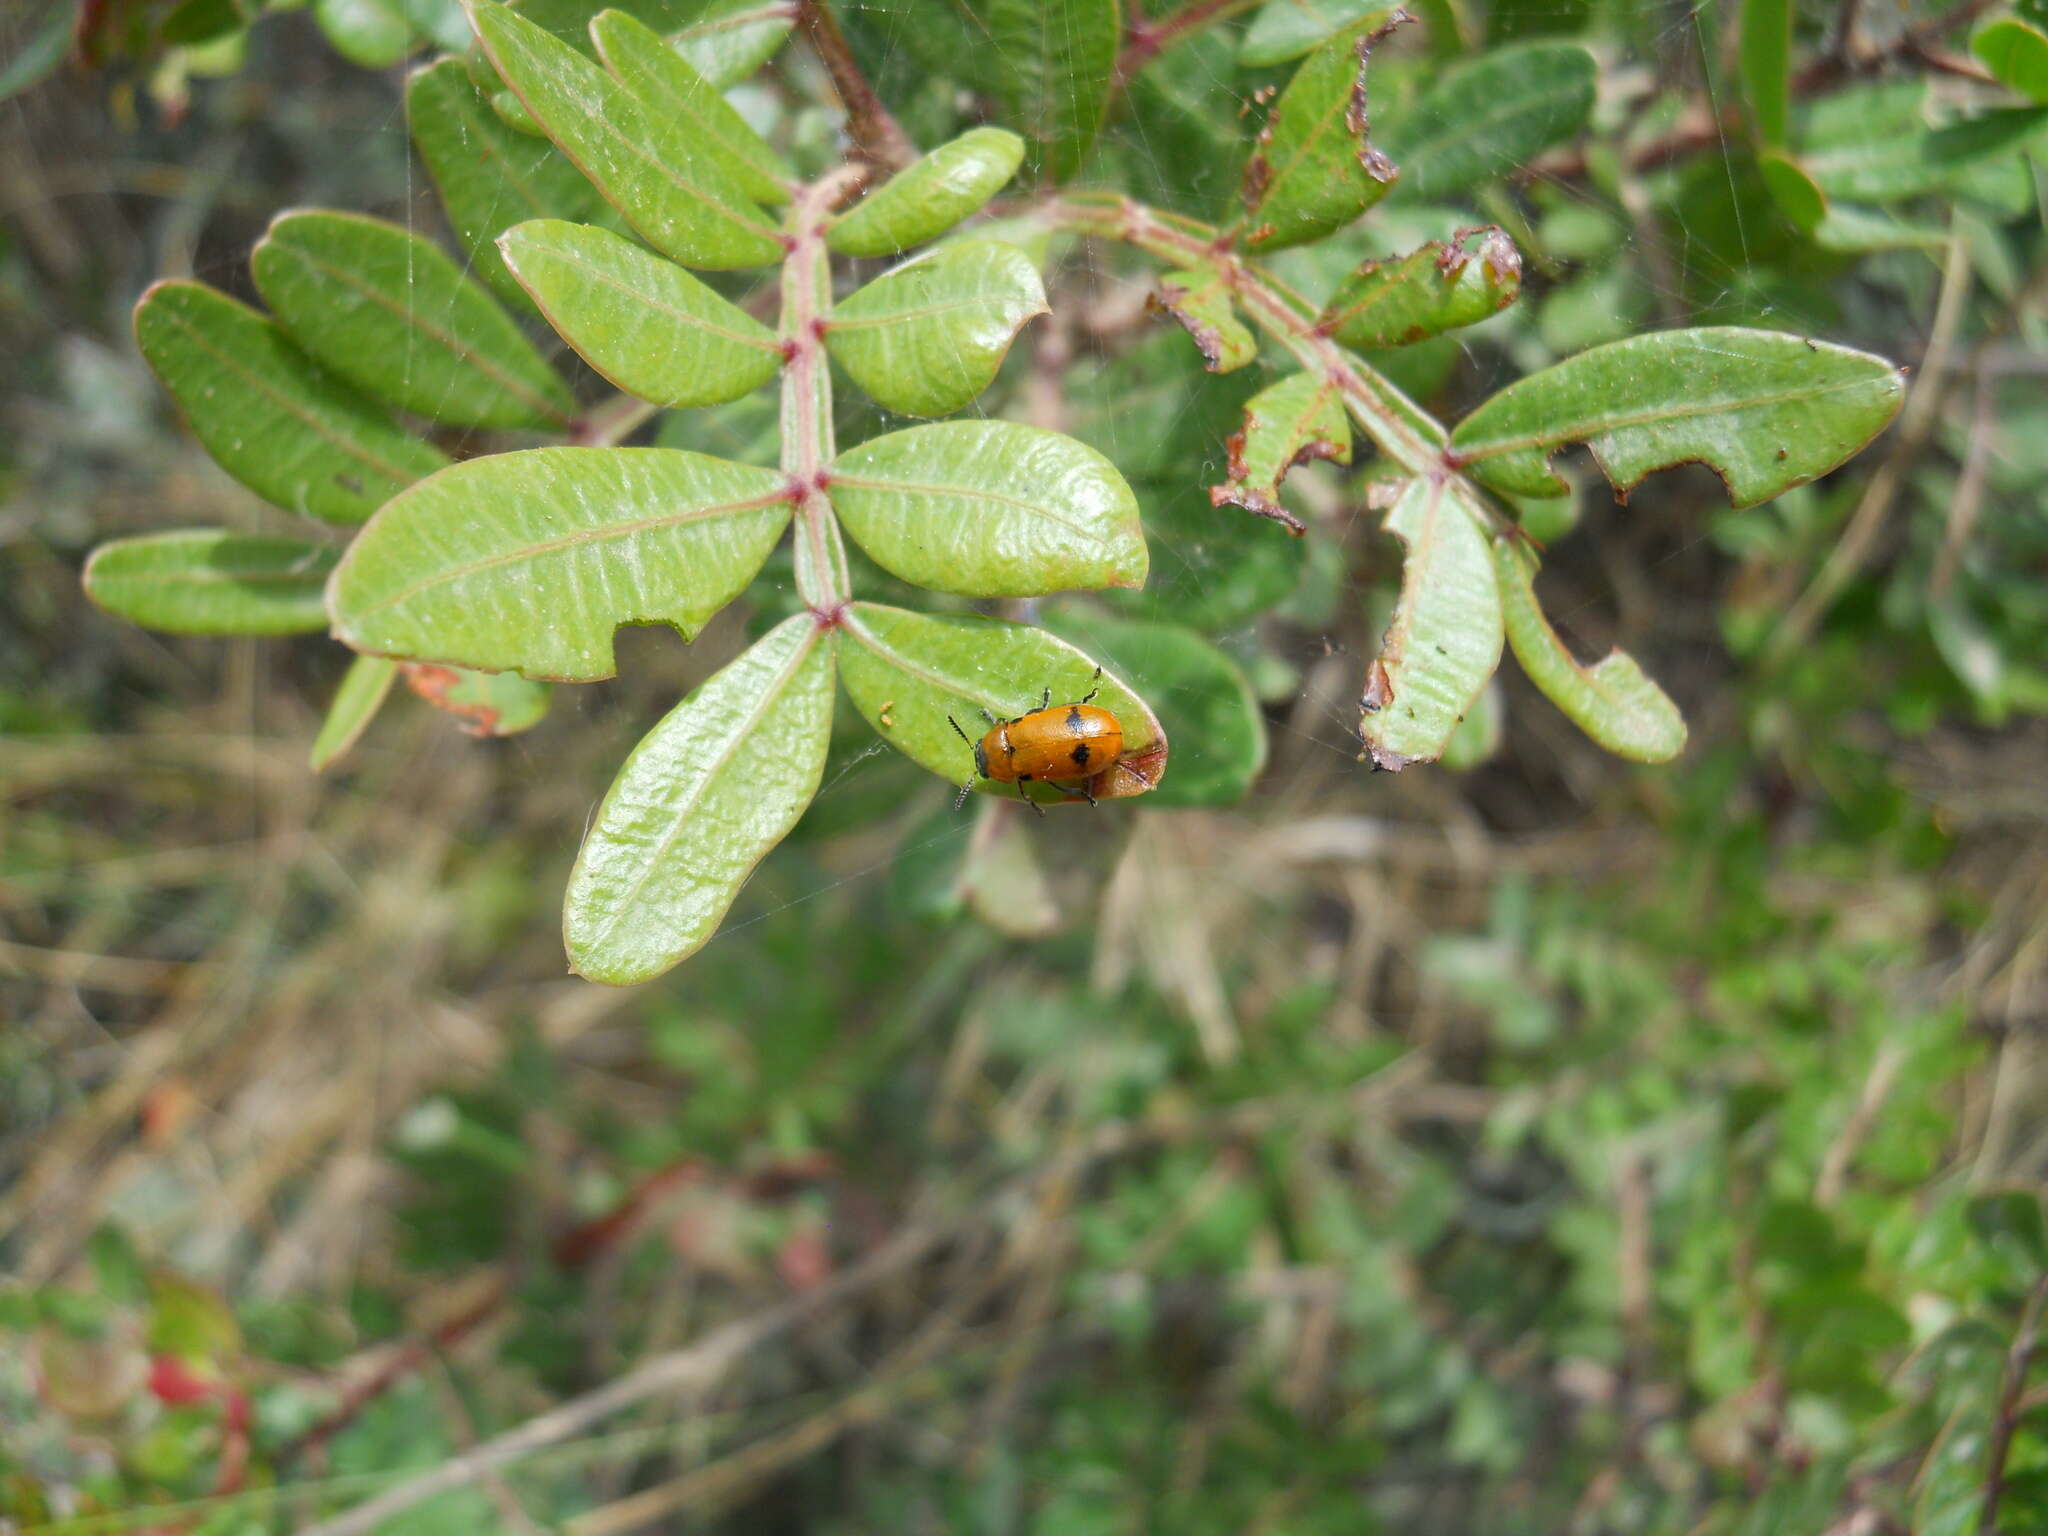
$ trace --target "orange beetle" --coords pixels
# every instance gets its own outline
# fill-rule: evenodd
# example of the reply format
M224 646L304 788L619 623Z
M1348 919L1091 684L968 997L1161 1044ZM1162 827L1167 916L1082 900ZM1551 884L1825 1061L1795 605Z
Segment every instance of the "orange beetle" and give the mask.
M1065 796L1097 803L1086 782L1115 762L1123 750L1122 725L1111 711L1090 705L1100 689L1095 686L1081 701L1052 707L1049 687L1038 710L1010 720L1000 720L981 710L991 728L977 743L949 716L949 722L972 750L976 772L986 780L1017 783L1019 795L1042 814L1044 808L1029 800L1022 786L1034 781L1052 784ZM1078 795L1064 787L1080 780ZM973 785L962 787L960 804Z

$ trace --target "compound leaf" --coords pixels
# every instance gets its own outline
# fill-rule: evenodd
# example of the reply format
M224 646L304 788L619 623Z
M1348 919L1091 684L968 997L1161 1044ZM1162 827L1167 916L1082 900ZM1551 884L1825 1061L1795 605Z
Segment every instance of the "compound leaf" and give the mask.
M1028 319L1049 310L1038 269L1024 251L996 241L952 242L874 279L834 307L825 321L829 352L863 390L888 409L912 416L943 416L969 403L992 381L1015 335Z
M655 32L625 11L605 10L590 23L590 33L602 62L619 80L635 92L657 120L677 113L726 158L740 186L753 198L769 204L787 202L794 173L694 65Z
M793 827L817 790L829 746L833 695L833 640L806 612L787 619L701 685L654 727L633 750L600 807L572 872L564 907L564 936L573 969L590 980L624 986L657 977L710 940L754 867Z
M1046 619L1051 630L1118 672L1156 710L1164 732L1180 746L1173 776L1159 785L1153 805L1164 807L1222 806L1241 802L1266 762L1268 741L1264 719L1249 683L1236 663L1219 646L1178 624L1114 618L1066 605Z
M879 186L829 224L824 238L831 249L850 256L875 257L893 254L941 235L983 206L1016 173L1026 147L1019 135L994 127L978 127L935 149Z
M976 740L987 728L981 712L1010 719L1038 708L1048 689L1053 703L1076 701L1098 688L1094 703L1115 713L1124 733L1121 759L1088 784L1098 799L1144 794L1157 785L1166 767L1167 738L1152 710L1125 681L1104 668L1096 679L1098 661L1041 628L969 616L933 616L861 601L849 606L842 621L841 675L848 694L883 739L924 768L957 785L972 781L984 792L1016 795L1016 786L976 780L971 749L952 728L949 717ZM1064 797L1050 785L1026 785L1029 797L1054 804Z
M1655 763L1673 759L1685 746L1688 728L1675 704L1631 657L1617 648L1589 668L1575 659L1545 618L1533 590L1534 561L1518 537L1507 536L1492 540L1493 559L1504 610L1507 639L1525 674L1561 711L1606 750L1633 761Z
M1498 665L1503 642L1502 602L1486 539L1476 516L1448 479L1429 477L1406 481L1387 514L1385 527L1406 543L1401 593L1378 657L1371 665L1361 703L1361 735L1376 767L1392 770L1439 757Z
M1383 25L1399 7L1384 0L1268 0L1251 23L1241 43L1237 57L1243 66L1257 68L1279 64L1304 54L1340 30L1351 30L1362 24Z
M1365 75L1371 48L1406 15L1397 8L1389 15L1376 14L1322 43L1299 68L1270 110L1245 167L1241 192L1245 213L1240 240L1252 251L1270 251L1315 240L1347 224L1385 195L1398 176L1394 163L1369 141Z
M183 410L195 435L227 473L279 507L336 522L359 522L399 490L448 463L440 452L399 428L385 413L312 363L270 320L212 288L191 281L153 284L136 307L135 326L141 353Z
M1368 349L1408 345L1483 320L1512 304L1520 293L1521 260L1513 241L1494 226L1458 232L1450 241L1432 241L1407 255L1365 262L1343 285L1323 315L1319 326L1348 346Z
M1476 478L1512 495L1557 495L1565 484L1548 469L1547 456L1565 443L1585 442L1621 497L1652 471L1692 460L1706 463L1720 475L1735 507L1751 506L1827 472L1859 450L1891 421L1903 398L1904 383L1896 367L1871 354L1783 333L1728 327L1706 327L1642 335L1591 349L1513 384L1470 413L1451 435L1450 455Z
M1102 125L1112 91L1122 34L1119 0L988 0L987 25L996 64L998 87L1011 119L1023 125L1040 150L1037 159L1041 180L1064 181L1076 171Z
M781 367L781 354L774 334L686 270L607 230L552 220L535 220L513 227L498 241L506 264L531 295L552 327L597 371L625 392L664 407L704 406L736 399L771 379Z
M505 6L479 2L472 11L474 24L494 67L556 145L651 245L684 264L707 268L747 267L779 260L785 250L776 231L749 197L740 172L726 152L703 138L688 116L655 110L579 52Z
M1351 459L1351 433L1346 409L1332 382L1319 375L1300 371L1260 391L1245 404L1243 429L1229 437L1227 481L1209 488L1212 506L1231 504L1282 523L1299 535L1305 526L1279 504L1279 483L1294 466L1315 458L1347 465Z
M356 214L300 210L277 217L250 259L257 288L285 331L319 362L368 393L429 419L472 427L507 428L564 425L574 412L574 398L502 307L436 246L396 225Z
M391 502L359 535L334 575L329 599L337 635L357 650L563 681L587 681L613 676L613 632L622 623L668 623L689 637L750 580L781 533L791 508L781 473L674 449L558 447L495 455L455 465Z
M325 580L337 557L334 548L292 539L244 535L217 529L194 529L139 536L102 544L88 560L83 579L86 594L103 609L150 629L174 633L210 635L276 635L315 632L328 627L323 598Z
M354 746L387 698L398 672L398 664L388 658L356 655L330 705L309 754L309 767L317 774L342 757Z
M1401 173L1404 196L1419 200L1447 199L1482 181L1514 171L1544 150L1573 138L1589 121L1595 98L1598 66L1585 48L1573 43L1545 42L1493 50L1440 76L1383 134L1383 147Z
M827 494L848 532L885 570L928 589L971 596L1028 596L1079 588L1142 585L1149 565L1135 497L1113 464L1094 450L1061 434L998 419L920 425L870 440L840 455L827 474Z
M1152 301L1182 326L1203 356L1206 370L1217 373L1229 372L1247 364L1257 356L1257 340L1235 311L1229 288L1219 268L1208 266L1165 272L1161 277Z
M502 297L524 306L531 302L505 268L494 241L514 221L539 217L585 220L602 205L592 188L549 143L507 126L475 87L459 60L448 58L415 73L406 84L406 105L412 136L475 273Z

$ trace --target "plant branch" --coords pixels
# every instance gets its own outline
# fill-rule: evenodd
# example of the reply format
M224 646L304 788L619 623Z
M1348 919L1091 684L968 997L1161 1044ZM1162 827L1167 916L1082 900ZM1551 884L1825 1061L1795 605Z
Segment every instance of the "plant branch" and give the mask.
M1211 25L1252 8L1261 0L1191 0L1172 13L1151 22L1136 16L1126 31L1126 39L1116 63L1114 79L1119 89L1158 55L1181 40Z
M845 552L824 491L823 474L835 455L830 374L824 354L822 317L830 302L830 267L822 232L826 213L869 174L866 165L849 163L802 190L793 203L786 226L789 246L781 278L782 321L779 336L785 360L781 388L781 466L789 476L796 526L796 579L802 601L824 622L835 622L851 595Z
M827 70L847 115L847 131L860 158L891 171L900 170L917 159L917 150L865 76L826 0L799 0L796 9L797 25Z
M1997 1418L1993 1425L1987 1463L1986 1482L1977 1525L1978 1536L1996 1536L2000 1506L2005 1492L2005 1466L2022 1415L2021 1408L2027 1374L2038 1347L2043 1312L2048 1306L2048 1275L2043 1275L2030 1294L2004 1368Z

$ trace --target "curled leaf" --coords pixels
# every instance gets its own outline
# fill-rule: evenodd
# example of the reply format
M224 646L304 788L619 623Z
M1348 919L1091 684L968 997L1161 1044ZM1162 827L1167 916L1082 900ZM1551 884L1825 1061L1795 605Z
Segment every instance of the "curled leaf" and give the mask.
M1281 523L1299 536L1305 525L1278 503L1279 483L1294 466L1315 458L1348 465L1352 448L1348 415L1334 384L1319 375L1301 371L1257 393L1245 406L1243 428L1228 439L1228 480L1208 489L1213 506L1231 504Z
M1365 262L1343 285L1322 316L1318 328L1354 348L1380 348L1406 345L1485 319L1512 304L1519 295L1522 267L1515 244L1496 226L1459 231L1449 242L1433 241L1403 256Z
M1229 372L1251 362L1258 355L1256 338L1235 312L1228 283L1219 268L1209 266L1165 272L1149 302L1165 311L1184 328L1202 354L1208 371L1216 373Z
M1602 747L1629 760L1650 763L1669 761L1683 749L1688 735L1684 719L1673 702L1631 657L1617 648L1588 668L1577 661L1556 634L1540 608L1533 589L1533 556L1513 535L1493 539L1492 554L1504 610L1507 639L1526 675L1559 709Z

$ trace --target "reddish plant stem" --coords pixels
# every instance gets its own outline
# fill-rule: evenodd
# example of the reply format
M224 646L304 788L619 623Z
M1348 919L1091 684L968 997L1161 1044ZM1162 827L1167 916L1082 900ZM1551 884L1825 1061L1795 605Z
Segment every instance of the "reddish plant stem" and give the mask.
M850 598L850 577L837 526L824 491L824 474L835 453L830 375L824 354L823 316L830 303L830 267L822 233L829 210L868 175L868 166L850 163L798 192L785 225L789 248L781 273L782 321L779 334L784 358L781 398L781 465L788 476L796 523L796 578L800 597L823 624L835 624Z
M2027 1375L2037 1351L2044 1308L2048 1308L2048 1275L2041 1277L2030 1294L2004 1368L1997 1418L1992 1427L1984 1492L1977 1525L1978 1536L1997 1536L1999 1511L2005 1491L2005 1465L2022 1416L2021 1409Z
M867 79L825 0L800 0L795 9L798 26L828 72L847 114L847 131L860 158L891 171L900 170L917 158L916 149Z
M1119 88L1161 53L1182 39L1208 26L1251 8L1261 0L1192 0L1177 10L1152 22L1135 15L1126 32L1126 40L1117 60L1114 79Z

